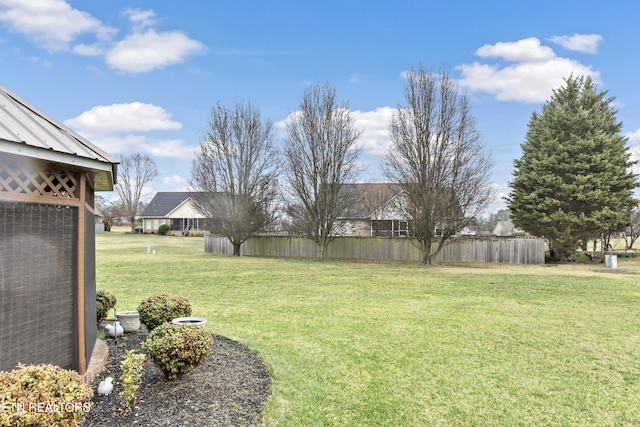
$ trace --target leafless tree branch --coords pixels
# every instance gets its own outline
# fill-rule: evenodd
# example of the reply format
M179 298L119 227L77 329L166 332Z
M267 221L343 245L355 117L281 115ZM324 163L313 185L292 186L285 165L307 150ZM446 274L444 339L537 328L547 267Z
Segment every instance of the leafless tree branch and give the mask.
M434 73L421 67L416 71L410 70L404 92L405 104L397 108L390 125L391 147L385 163L385 174L389 180L401 186L404 192L402 206L407 219L412 225L416 241L423 254L423 262L429 264L451 237L474 220L492 200L493 194L488 182L493 163L485 153L470 110L469 101L446 72Z
M274 142L272 121L262 119L260 111L249 102L238 101L232 108L227 108L219 103L211 109L204 140L200 144L198 152L192 164L191 181L192 197L198 209L212 220L212 231L227 237L234 247L234 254L239 256L242 243L274 222L276 218L278 203L278 173L280 164L279 155Z
M354 127L354 120L346 103L338 104L335 89L328 84L311 86L304 93L298 110L287 125L288 136L285 142L285 154L286 173L290 186L291 198L288 208L288 213L305 231L308 236L318 243L320 258L324 258L328 244L335 238L332 231L335 221L351 202L341 189L344 184L355 182L359 172L357 161L360 151L355 144L362 132Z
M135 221L139 210L141 199L143 195L144 187L152 181L159 175L155 161L147 155L138 153L128 156L119 156L120 163L118 167L118 182L115 187L121 201L122 208L131 225L131 232L135 232Z

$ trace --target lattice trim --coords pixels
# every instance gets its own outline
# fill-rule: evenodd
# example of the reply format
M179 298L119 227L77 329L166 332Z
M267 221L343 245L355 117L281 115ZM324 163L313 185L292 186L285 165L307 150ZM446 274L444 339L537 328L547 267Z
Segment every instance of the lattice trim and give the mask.
M61 197L75 199L79 199L78 193L78 177L76 173L67 170L51 169L45 166L39 168L21 161L14 161L0 158L0 191L16 194Z

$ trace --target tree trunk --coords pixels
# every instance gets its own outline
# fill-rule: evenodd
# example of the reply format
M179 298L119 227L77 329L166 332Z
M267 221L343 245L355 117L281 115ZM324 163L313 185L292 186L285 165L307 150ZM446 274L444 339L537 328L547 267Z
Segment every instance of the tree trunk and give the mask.
M423 264L427 265L431 265L432 263L432 259L430 253L431 252L425 251L423 254Z
M430 238L426 239L422 242L423 260L422 259L423 264L427 265L431 265L432 263L432 259L433 257L431 252L432 240L433 239Z
M236 256L240 256L241 244L242 243L232 243L233 247L233 255Z
M135 220L135 216L131 217L129 219L131 226L131 233L135 233L136 232L135 225L136 227Z
M326 254L328 243L325 239L321 239L318 243L318 255L321 260L325 260Z

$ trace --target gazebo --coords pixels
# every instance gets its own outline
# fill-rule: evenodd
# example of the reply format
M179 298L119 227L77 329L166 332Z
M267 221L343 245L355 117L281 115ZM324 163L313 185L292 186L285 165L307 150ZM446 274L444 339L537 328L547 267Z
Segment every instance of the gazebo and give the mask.
M117 173L117 161L87 140L31 105L4 87L0 86L0 370L11 370L20 364L49 363L85 374L96 340L95 214L94 192L113 190Z

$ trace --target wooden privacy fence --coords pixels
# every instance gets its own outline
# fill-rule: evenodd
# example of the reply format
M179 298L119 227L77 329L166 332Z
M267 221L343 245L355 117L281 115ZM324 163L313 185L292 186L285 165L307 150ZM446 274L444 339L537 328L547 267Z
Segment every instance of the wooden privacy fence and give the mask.
M544 264L544 239L496 238L466 238L453 240L443 248L435 260L523 264ZM422 261L422 255L409 239L396 238L340 237L329 244L327 257L333 259L350 259L407 260ZM249 239L241 246L241 255L272 257L316 258L318 254L317 245L312 240L301 237L279 236L262 236ZM205 253L233 254L233 247L225 237L205 236Z

